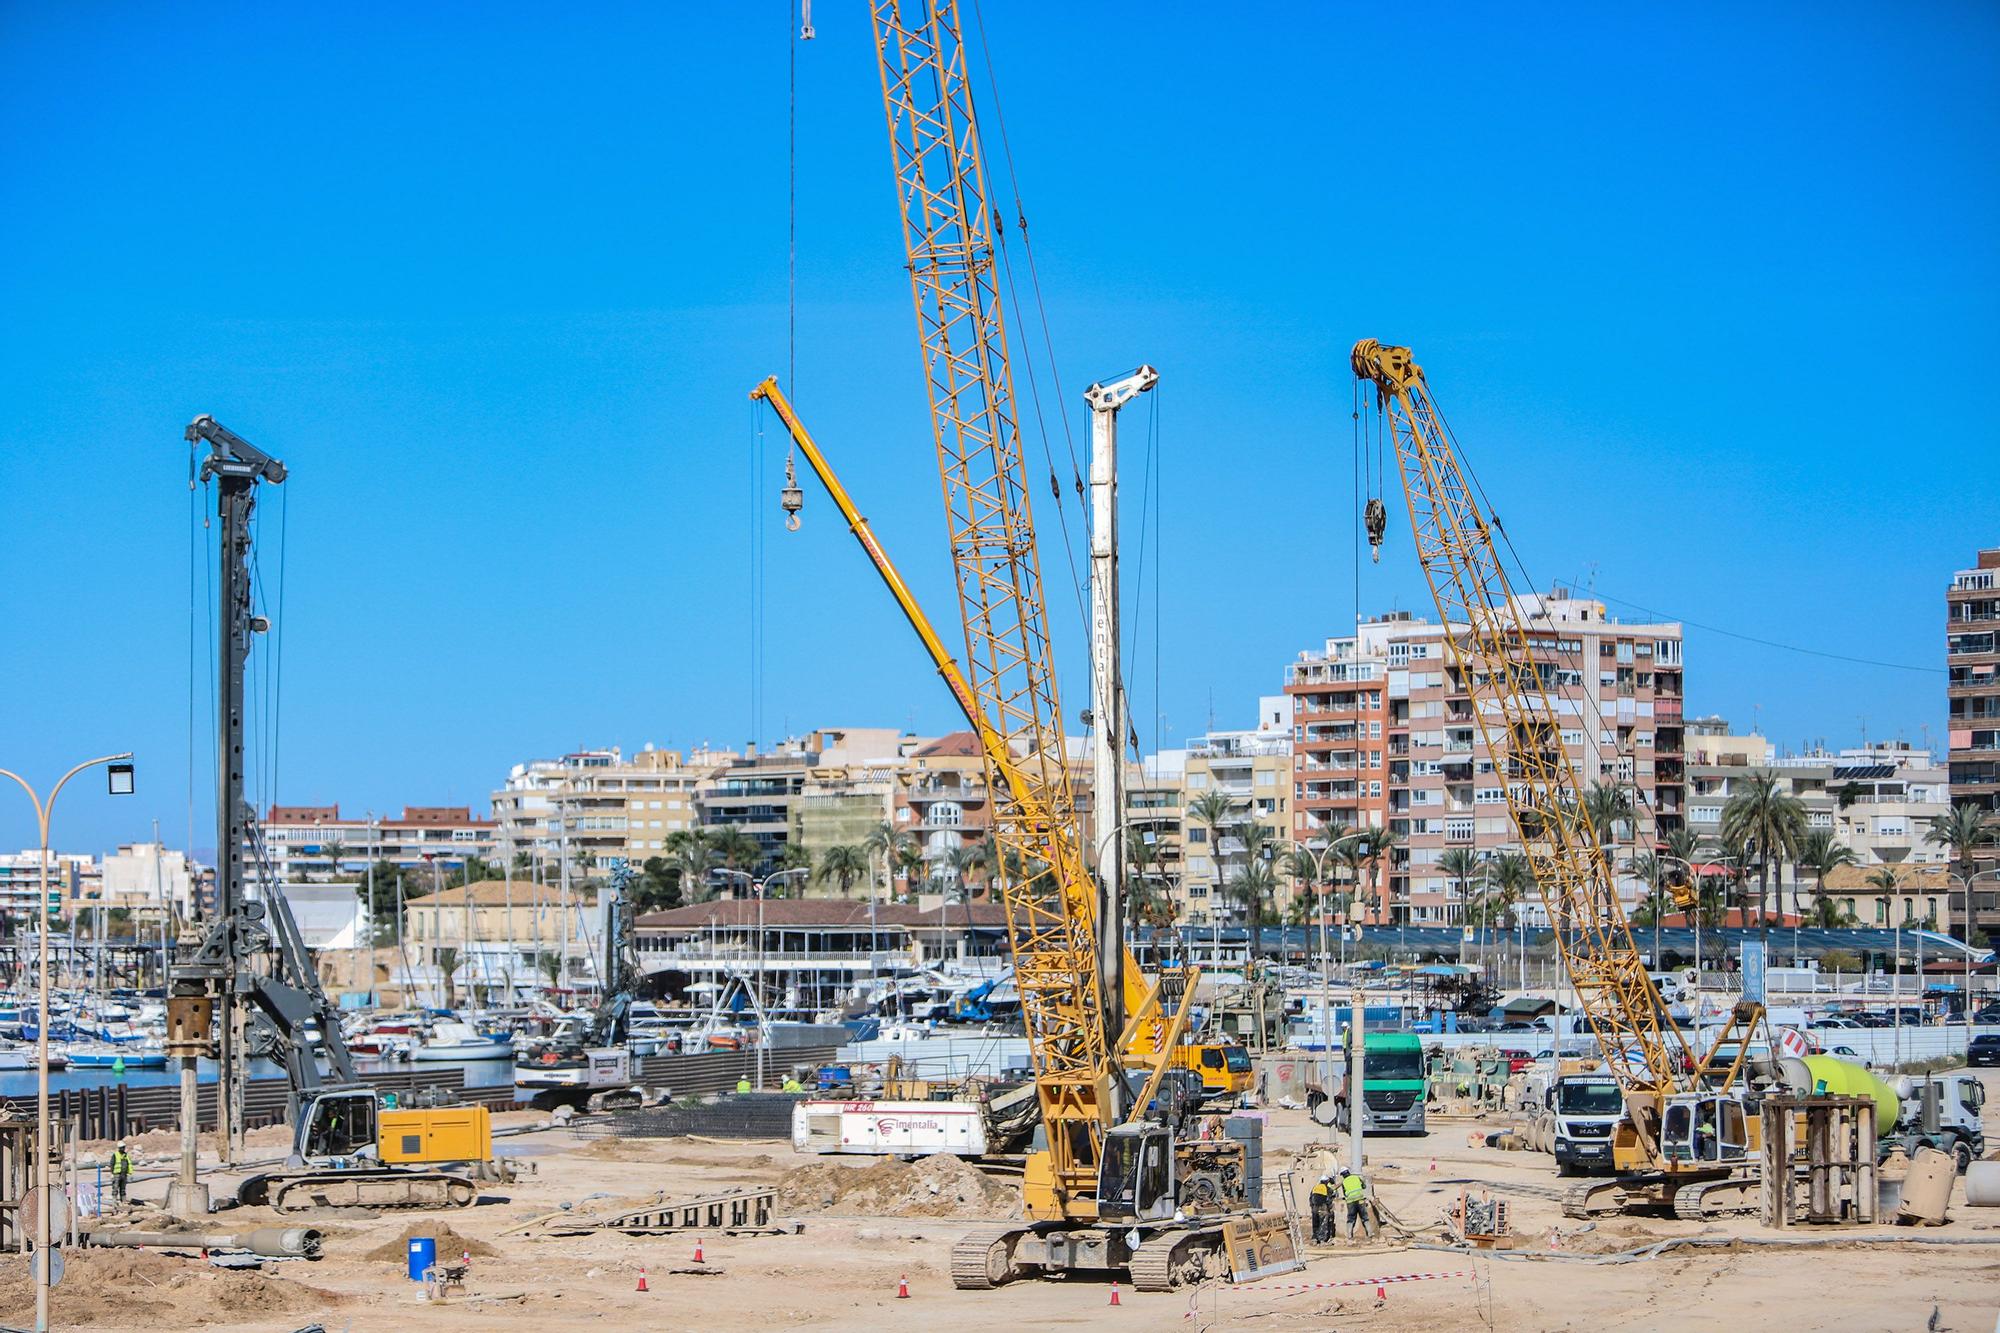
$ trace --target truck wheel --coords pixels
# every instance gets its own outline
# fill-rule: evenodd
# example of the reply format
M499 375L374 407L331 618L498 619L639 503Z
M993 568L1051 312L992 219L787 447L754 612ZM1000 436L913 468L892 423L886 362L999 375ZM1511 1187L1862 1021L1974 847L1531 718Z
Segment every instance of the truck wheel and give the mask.
M1974 1157L1970 1144L1962 1139L1956 1139L1951 1149L1954 1160L1956 1173L1962 1176L1967 1172Z
M1572 1163L1559 1157L1556 1160L1556 1172L1559 1177L1569 1177L1577 1174Z
M1349 1132L1349 1120L1346 1103L1336 1101L1334 1113L1334 1126L1338 1131L1345 1133Z

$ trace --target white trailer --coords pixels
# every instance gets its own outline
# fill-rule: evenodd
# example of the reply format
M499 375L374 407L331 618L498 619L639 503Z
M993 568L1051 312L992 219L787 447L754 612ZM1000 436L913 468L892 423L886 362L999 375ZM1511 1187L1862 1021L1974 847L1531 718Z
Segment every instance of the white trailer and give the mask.
M984 1107L977 1103L964 1101L825 1100L801 1100L793 1109L793 1147L800 1152L908 1156L947 1153L963 1157L982 1157L989 1151Z

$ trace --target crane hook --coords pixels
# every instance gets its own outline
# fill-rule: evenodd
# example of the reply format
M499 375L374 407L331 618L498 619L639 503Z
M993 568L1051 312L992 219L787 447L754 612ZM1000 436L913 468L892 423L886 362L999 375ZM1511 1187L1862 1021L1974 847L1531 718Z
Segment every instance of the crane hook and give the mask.
M788 531L798 531L801 525L800 512L803 507L803 490L797 485L794 456L787 452L785 485L781 490L781 507L786 516L785 524Z
M1372 497L1367 501L1364 511L1364 523L1371 548L1371 556L1374 563L1379 563L1381 549L1386 531L1387 511L1380 497Z

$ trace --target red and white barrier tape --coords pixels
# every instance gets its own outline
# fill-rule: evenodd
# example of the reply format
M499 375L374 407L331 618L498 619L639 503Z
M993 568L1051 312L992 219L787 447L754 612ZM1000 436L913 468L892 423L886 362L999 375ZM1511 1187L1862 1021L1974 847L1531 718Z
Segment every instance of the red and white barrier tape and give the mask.
M1206 1288L1199 1288L1190 1295L1189 1309L1184 1315L1184 1321L1195 1318L1202 1290L1217 1290L1241 1294L1255 1294L1261 1292L1292 1292L1351 1287L1378 1287L1400 1283L1459 1278L1476 1279L1478 1275L1471 1270L1464 1271L1412 1273L1323 1282L1282 1284L1272 1283L1256 1283L1241 1285L1222 1283Z

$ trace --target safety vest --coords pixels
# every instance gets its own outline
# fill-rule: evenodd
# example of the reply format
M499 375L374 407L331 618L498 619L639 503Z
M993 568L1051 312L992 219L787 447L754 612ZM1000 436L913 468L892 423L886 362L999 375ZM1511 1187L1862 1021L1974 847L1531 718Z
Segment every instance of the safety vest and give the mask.
M131 1159L123 1149L115 1150L111 1160L111 1171L114 1176L131 1174L132 1165Z
M1314 1185L1311 1190L1311 1194L1323 1196L1330 1195L1331 1189L1327 1181L1321 1180Z
M1356 1174L1350 1173L1343 1176L1341 1182L1342 1192L1344 1200L1349 1203L1357 1203L1363 1199L1365 1191L1365 1184L1362 1178Z

